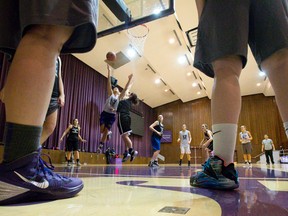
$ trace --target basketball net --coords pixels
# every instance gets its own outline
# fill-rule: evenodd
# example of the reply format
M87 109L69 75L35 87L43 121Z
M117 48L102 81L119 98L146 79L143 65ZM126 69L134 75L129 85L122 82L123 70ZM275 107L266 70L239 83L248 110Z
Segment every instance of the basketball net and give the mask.
M149 32L149 28L146 25L142 24L135 27L128 29L127 28L127 33L129 40L130 43L133 49L137 52L139 56L142 56L144 52L144 48L145 42Z

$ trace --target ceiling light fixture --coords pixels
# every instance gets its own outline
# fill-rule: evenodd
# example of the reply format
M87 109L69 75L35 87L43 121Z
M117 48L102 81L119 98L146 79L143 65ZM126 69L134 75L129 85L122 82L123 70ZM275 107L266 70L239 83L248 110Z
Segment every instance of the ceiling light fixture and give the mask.
M199 85L195 82L193 82L192 85L192 87L197 87Z
M155 84L159 84L161 81L161 79L157 78L159 79L157 79L153 82L155 82Z
M255 85L260 86L261 86L261 83L258 83Z
M184 64L186 61L186 57L184 56L180 56L178 59L178 63L180 64Z
M128 57L133 58L137 55L136 51L132 48L129 48L127 51L127 53Z
M175 43L175 39L174 38L170 38L169 41L170 44L174 44Z
M259 76L263 77L261 76L266 76L265 72L261 71L259 72Z

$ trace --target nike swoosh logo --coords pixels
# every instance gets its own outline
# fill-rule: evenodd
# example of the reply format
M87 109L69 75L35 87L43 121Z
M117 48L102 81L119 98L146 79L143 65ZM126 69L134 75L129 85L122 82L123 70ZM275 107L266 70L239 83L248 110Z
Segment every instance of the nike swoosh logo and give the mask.
M31 180L30 180L26 178L20 174L18 172L14 171L15 174L19 176L22 180L35 186L39 188L44 189L49 187L49 183L45 178L43 182L39 182Z

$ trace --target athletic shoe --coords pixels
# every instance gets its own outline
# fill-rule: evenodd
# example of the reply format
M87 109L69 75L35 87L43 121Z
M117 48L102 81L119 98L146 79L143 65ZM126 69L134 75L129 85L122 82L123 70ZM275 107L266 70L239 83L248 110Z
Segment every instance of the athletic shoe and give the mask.
M154 160L153 163L155 166L159 167L159 164L157 160Z
M67 164L68 167L73 165L71 163L73 162L69 161L68 160Z
M179 161L179 166L183 165L182 164L182 160Z
M249 163L247 162L245 162L243 166L244 168L249 167Z
M248 164L249 169L250 168L252 168L252 163L250 161Z
M107 141L109 141L112 137L112 131L109 131L107 134Z
M157 167L160 166L156 164L154 160L153 163L151 160L148 165L148 167Z
M138 151L134 150L132 150L130 160L130 162L132 162L138 154Z
M74 178L68 178L57 174L52 171L54 167L48 164L40 158L41 148L38 149L38 150L27 155L12 162L0 164L0 205L4 205L16 203L20 203L32 201L40 201L61 199L73 197L83 189L83 183L80 179Z
M129 158L130 157L132 156L130 155L126 150L123 155L122 162L126 162Z
M223 160L216 156L209 158L205 163L202 171L193 176L191 176L190 181L191 186L207 188L223 190L230 190L235 189L239 187L238 176L238 174L234 167L234 164L232 163L225 167L223 164L224 164Z
M192 166L191 165L190 161L188 161L188 167Z

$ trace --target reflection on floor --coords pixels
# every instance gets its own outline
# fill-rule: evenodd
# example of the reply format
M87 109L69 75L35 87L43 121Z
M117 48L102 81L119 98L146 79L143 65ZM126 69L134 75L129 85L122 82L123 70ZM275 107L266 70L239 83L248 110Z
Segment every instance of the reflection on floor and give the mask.
M174 165L164 165L157 168L150 168L146 165L132 165L128 163L127 165L111 165L71 167L57 166L55 171L67 176L76 176L83 179L85 186L78 196L70 199L47 202L6 206L0 207L0 216L20 215L23 216L29 215L70 216L74 215L121 216L136 216L189 215L197 215L201 216L208 215L236 215L257 215L262 216L271 215L275 216L288 215L288 164L276 164L272 166L260 165L254 165L253 168L243 168L241 164L237 165L239 173L240 185L239 189L232 191L224 191L210 190L190 187L189 181L189 177L202 168L199 164L190 168L186 166L181 167Z

